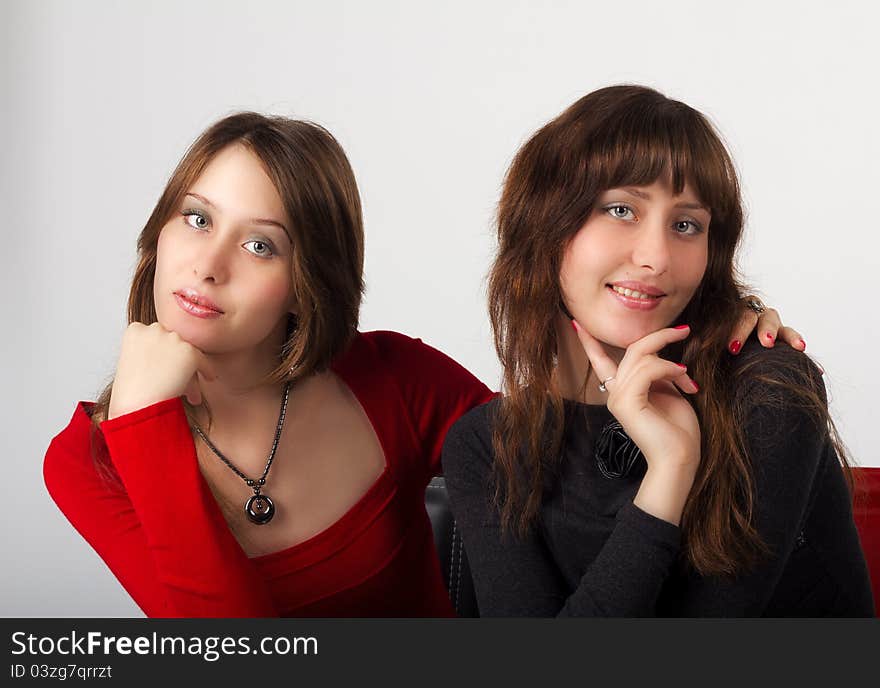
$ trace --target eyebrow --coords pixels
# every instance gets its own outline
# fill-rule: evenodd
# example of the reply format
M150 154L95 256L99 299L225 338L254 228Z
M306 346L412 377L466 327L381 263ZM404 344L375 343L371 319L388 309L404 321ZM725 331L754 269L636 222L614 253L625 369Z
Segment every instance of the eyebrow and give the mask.
M251 224L257 225L274 226L280 229L284 232L291 244L293 243L292 239L286 227L281 223L273 219L259 218L254 218L247 221ZM219 207L207 198L199 194L192 192L188 192L186 195L194 198L200 201L206 205L218 211L220 210Z
M692 203L682 202L676 204L675 207L684 209L701 210L711 214L711 210L705 205L698 203ZM651 198L650 194L635 188L629 187L625 187L621 189L627 193L645 200L650 200Z

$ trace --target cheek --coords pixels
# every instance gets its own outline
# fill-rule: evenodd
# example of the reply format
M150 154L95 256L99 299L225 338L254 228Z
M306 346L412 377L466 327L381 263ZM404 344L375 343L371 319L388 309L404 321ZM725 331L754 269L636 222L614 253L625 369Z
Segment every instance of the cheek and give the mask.
M685 281L692 290L696 290L705 275L708 265L708 252L706 244L696 247L686 264L687 266Z
M253 288L251 295L253 302L259 305L261 311L267 314L276 315L281 311L287 311L289 306L291 287L291 278L286 270L259 280L252 280Z
M156 281L174 270L175 264L180 262L184 252L180 241L175 239L173 229L166 225L160 232L157 243L156 270Z
M708 254L705 246L694 246L680 255L675 271L675 280L679 297L685 303L689 303L699 287L706 273Z
M601 231L588 232L585 227L576 235L564 253L560 270L560 282L563 290L574 288L582 289L602 282L614 266L619 247L615 241L605 241Z
M163 227L157 242L156 264L154 274L154 293L164 283L165 277L170 270L169 261L169 257L173 255L173 252L169 246L168 238L168 234Z

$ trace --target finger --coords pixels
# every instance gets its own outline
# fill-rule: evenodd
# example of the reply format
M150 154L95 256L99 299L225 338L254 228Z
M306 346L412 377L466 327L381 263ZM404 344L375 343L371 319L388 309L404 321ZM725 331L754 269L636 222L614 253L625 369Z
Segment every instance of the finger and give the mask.
M572 319L572 324L580 342L597 377L601 381L616 376L618 367L614 360L607 353L602 344L585 330L576 320Z
M671 382L681 391L688 394L697 394L700 390L698 384L687 374L685 374L671 380Z
M682 391L689 394L693 394L699 391L699 387L687 373L687 365L655 357L649 357L626 379L626 386L636 390L639 394L648 392L653 384L665 380L673 383ZM619 393L623 385L618 388Z
M644 359L613 387L609 387L608 409L619 419L626 417L633 418L633 414L640 413L652 407L648 394L664 385L669 393L676 393L673 384L687 394L695 394L699 389L684 371L684 365L653 356Z
M759 342L766 348L771 348L775 345L779 329L782 325L781 321L776 310L768 307L759 317L757 323L757 334Z
M730 353L735 355L739 353L743 344L748 338L758 323L758 317L755 312L747 308L743 308L739 320L730 336L728 347Z
M783 341L797 350L805 352L806 344L801 334L797 331L790 327L783 326L779 329L778 334L777 341Z
M674 327L664 328L655 332L646 335L629 346L623 360L629 361L635 358L656 353L671 343L685 339L690 333L690 327L687 325L681 325Z

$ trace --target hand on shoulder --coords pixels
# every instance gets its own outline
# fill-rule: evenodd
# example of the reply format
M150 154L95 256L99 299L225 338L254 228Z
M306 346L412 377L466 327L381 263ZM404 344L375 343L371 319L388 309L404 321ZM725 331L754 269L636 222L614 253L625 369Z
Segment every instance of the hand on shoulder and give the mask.
M751 337L744 346L741 353L732 359L733 370L732 381L735 387L736 397L741 405L746 408L767 404L782 405L789 403L794 391L818 394L825 404L827 401L823 376L825 371L804 352L792 347L783 345L767 347L755 337Z

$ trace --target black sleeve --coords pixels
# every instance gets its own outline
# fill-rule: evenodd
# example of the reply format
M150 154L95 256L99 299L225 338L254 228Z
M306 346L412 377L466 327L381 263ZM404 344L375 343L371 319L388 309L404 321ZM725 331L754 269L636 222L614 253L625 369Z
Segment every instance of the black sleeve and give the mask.
M754 527L769 551L754 569L737 577L723 576L699 577L692 573L681 592L679 613L685 616L755 617L764 615L771 600L778 591L781 579L798 541L819 489L823 484L834 492L833 500L824 500L832 507L823 519L832 527L845 527L850 505L838 458L830 442L827 428L817 423L794 395L780 384L767 403L746 405L744 434L753 474L755 497ZM756 385L767 383L754 379L763 376L813 389L825 403L826 398L821 373L806 356L787 347L756 352L757 364L751 367L753 379L740 380L740 387L746 400L753 395L758 399ZM794 379L778 375L782 357L801 357Z
M653 616L658 595L680 548L680 528L644 512L630 502L619 512L614 530L574 591L569 590L546 545L539 526L535 526L522 538L501 531L498 513L491 500L491 475L492 453L486 404L461 418L448 433L443 450L443 463L451 503L471 566L480 614L489 617L537 616Z

